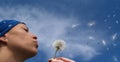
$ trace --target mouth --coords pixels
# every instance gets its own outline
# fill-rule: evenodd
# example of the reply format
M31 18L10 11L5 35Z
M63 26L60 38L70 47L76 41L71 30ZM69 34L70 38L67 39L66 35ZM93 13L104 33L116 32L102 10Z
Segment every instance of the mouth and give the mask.
M35 44L35 48L37 49L38 48L38 44Z
M36 44L36 48L38 48L38 44Z
M38 48L38 44L36 40L35 43L35 47Z

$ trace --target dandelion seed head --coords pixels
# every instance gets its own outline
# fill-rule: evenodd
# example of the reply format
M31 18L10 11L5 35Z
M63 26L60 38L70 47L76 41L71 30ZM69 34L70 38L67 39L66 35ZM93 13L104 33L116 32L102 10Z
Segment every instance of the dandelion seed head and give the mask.
M66 44L64 40L56 40L52 43L54 44L52 45L55 49L64 50L66 46Z

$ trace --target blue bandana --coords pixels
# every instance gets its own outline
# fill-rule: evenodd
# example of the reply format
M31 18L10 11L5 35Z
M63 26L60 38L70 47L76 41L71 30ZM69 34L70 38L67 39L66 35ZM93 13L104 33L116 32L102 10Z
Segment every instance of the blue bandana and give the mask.
M5 34L15 26L20 23L22 23L20 21L12 20L4 20L0 22L0 37L4 35Z

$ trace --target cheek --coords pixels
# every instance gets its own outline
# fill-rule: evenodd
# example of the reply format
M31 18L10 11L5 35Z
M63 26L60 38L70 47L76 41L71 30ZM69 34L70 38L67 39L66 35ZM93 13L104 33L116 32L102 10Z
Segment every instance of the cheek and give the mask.
M20 37L16 36L15 38L10 40L8 43L9 47L16 49L14 48L19 49L21 48L22 49L27 49L31 47L32 47L32 43L27 39L26 38L28 37L22 36L18 36Z
M26 41L12 41L8 43L8 45L10 49L10 50L14 51L18 53L22 53L23 55L23 53L26 54L26 53L33 54L33 55L37 53L37 49L35 48L34 44Z
M29 57L33 56L37 54L37 49L35 47L34 48L32 44L25 43L17 42L13 42L15 43L10 43L9 46L10 50L14 52L15 53L20 54L18 55L23 55L24 57L24 55Z
M14 35L10 36L9 40L10 38L12 42L13 41L20 42L21 44L21 42L25 43L29 41L30 40L30 36L26 33L22 32L24 33L18 33Z
M19 33L12 35L10 35L8 39L8 47L13 51L20 52L18 53L23 52L28 52L32 54L33 53L37 53L37 49L35 47L34 43L32 41L32 37L31 39L30 34L26 33L21 32L23 33Z
M25 43L26 42L22 40L24 40L24 37L20 35L16 35L18 34L9 36L8 41L8 47L12 49L18 49L24 47ZM24 43L23 44L23 42L24 42Z

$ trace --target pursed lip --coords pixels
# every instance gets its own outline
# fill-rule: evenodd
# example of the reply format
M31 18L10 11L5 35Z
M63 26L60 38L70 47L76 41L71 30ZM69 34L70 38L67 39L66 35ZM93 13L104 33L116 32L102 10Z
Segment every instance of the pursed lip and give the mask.
M34 41L36 48L38 48L38 41Z

